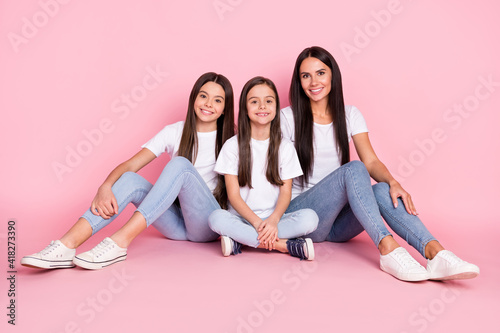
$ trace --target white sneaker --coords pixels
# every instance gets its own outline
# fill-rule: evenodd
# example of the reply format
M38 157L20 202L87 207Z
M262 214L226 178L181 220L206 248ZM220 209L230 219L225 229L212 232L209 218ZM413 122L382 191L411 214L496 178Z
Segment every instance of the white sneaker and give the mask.
M429 276L427 270L421 265L402 247L399 247L388 254L380 256L380 268L384 271L403 281L420 281L427 280Z
M73 263L80 267L87 269L101 269L112 264L125 260L127 256L127 249L119 247L111 238L107 237L105 239L91 250L78 255L73 259Z
M433 259L427 261L427 270L429 274L429 279L436 280L465 279L475 278L480 273L479 267L463 260L450 251L446 250L441 250Z
M75 256L76 250L67 248L60 240L52 241L45 249L37 253L27 256L23 257L20 262L23 266L38 268L51 269L62 268L71 268L76 266L73 263L73 259Z
M223 256L228 257L226 256L235 255L241 253L241 243L235 241L229 237L227 236L221 236L221 247Z

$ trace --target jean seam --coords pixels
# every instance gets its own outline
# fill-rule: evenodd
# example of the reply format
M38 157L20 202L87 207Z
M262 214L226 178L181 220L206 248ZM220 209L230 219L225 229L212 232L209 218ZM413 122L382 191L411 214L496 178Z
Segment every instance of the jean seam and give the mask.
M351 179L352 179L355 189L355 193L365 213L368 217L373 227L377 230L378 236L377 241L376 239L375 245L378 246L381 240L385 237L391 235L389 231L386 235L379 227L375 222L373 218L366 208L364 203L361 199L359 194L358 187L356 180L350 167L346 167L347 171L349 171ZM351 208L352 210L352 206L351 204Z
M143 192L147 194L149 191L142 188L138 188L140 189L135 189L131 192L119 203L117 203L118 205L118 207L122 207L123 204L127 202L131 202L133 201L129 201L129 198L137 194L138 193ZM94 227L96 228L92 227L93 231L92 235L94 235L95 231L93 230L97 229L99 230L101 229L96 227L100 226L104 221L104 219L103 219Z
M399 226L406 230L406 231L409 235L413 236L414 239L418 240L419 246L417 247L419 247L418 251L425 257L425 245L432 240L434 239L427 240L429 241L424 242L415 234L411 228L410 228L404 223L389 211L381 202L377 200L378 206L379 204L379 209L381 209L388 215L396 222L397 222ZM408 242L407 238L405 241Z

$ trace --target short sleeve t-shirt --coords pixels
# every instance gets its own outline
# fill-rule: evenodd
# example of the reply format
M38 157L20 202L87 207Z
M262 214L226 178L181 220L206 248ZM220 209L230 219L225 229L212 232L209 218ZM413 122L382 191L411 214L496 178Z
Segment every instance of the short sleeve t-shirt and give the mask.
M340 157L337 151L336 140L334 136L334 128L333 123L327 124L320 124L314 123L313 133L314 137L313 141L314 149L314 159L312 173L309 177L309 182L302 188L298 180L294 180L292 191L292 199L311 188L341 165ZM359 110L354 106L347 105L345 108L348 137L350 143L352 136L360 133L369 132L364 118ZM291 107L286 107L280 111L281 119L281 125L283 137L295 142L295 126L293 114Z
M198 151L194 166L197 170L211 191L213 191L217 184L217 174L214 170L216 160L215 155L216 138L217 132L213 131L214 132L197 132L198 140ZM157 157L165 152L172 158L178 156L178 152L184 124L184 120L167 126L162 129L162 130L141 147L151 150Z
M267 161L267 153L269 145L269 139L261 141L252 139L250 143L252 158L252 190L248 186L240 187L240 194L242 198L253 212L262 219L269 217L273 212L276 206L280 187L269 183L266 177ZM279 166L280 178L283 180L292 179L303 174L300 165L293 143L286 139L282 139L279 151ZM216 163L215 171L222 174L238 175L239 154L237 136L232 136L223 146ZM236 215L239 215L230 204L228 211Z

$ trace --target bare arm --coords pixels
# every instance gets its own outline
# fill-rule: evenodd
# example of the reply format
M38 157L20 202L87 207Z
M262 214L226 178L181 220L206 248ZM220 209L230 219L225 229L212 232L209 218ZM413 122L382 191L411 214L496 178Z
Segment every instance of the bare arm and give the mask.
M137 172L146 165L156 158L156 155L147 148L143 148L128 160L120 164L114 169L112 170L98 190L91 204L91 212L104 218L104 219L108 219L112 216L118 213L118 206L114 195L111 190L113 184L127 171Z
M412 215L416 215L418 214L409 193L405 191L402 187L391 174L385 165L378 158L371 144L367 133L361 133L353 136L353 140L357 153L361 160L365 165L371 177L378 182L385 182L389 184L390 188L390 193L394 206L397 207L397 198L401 197L407 212Z
M289 205L291 200L292 185L293 179L289 179L287 180L283 180L283 184L280 188L279 194L276 206L272 214L265 220L261 224L258 230L259 234L258 239L268 246L267 247L269 250L274 249L274 245L275 241L279 240L278 235L278 224L281 218L285 212Z
M233 175L226 174L225 176L226 188L229 201L234 209L257 230L262 222L262 219L255 214L245 202L241 197L240 193L240 189L237 176Z

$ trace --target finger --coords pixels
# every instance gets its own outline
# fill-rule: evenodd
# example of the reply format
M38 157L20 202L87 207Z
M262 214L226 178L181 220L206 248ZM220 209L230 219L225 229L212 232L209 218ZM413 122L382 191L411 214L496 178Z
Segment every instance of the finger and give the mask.
M408 213L409 214L413 215L413 212L411 210L410 205L408 201L408 196L404 196L402 199L406 210Z
M409 196L408 199L409 204L410 208L411 212L412 210L413 215L418 215L418 213L414 204L411 198L411 196Z
M398 206L398 200L397 200L399 196L397 193L392 193L391 196L393 203L394 208L397 208Z
M115 197L113 197L111 201L111 204L114 211L114 214L118 214L118 205Z
M90 210L92 213L92 214L97 215L99 215L99 213L98 213L96 208L94 202L92 202Z

